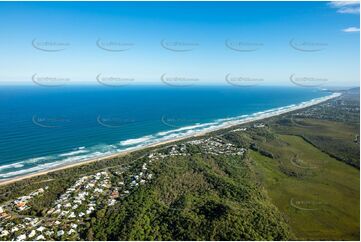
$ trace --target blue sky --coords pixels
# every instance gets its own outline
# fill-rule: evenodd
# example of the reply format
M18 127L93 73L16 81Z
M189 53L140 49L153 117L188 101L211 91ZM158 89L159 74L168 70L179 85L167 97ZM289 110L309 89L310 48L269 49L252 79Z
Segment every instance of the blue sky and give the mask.
M224 84L226 74L247 79L262 79L265 85L291 85L290 80L291 75L303 78L327 79L327 84L333 86L359 86L360 62L359 4L318 2L146 2L0 2L0 84L32 83L32 77L53 77L69 79L71 83L96 83L96 76L131 79L133 83L161 83L161 76L190 78L197 79L199 84ZM106 51L98 46L107 49L124 51Z

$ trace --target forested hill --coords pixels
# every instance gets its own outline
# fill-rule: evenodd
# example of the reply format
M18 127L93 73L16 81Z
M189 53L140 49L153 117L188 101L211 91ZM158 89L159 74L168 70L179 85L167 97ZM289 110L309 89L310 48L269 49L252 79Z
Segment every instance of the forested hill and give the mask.
M135 152L128 155L51 173L0 187L0 240L220 240L359 240L360 222L359 189L360 176L359 169L359 96L346 92L339 98L308 108L265 120L211 133L207 135Z

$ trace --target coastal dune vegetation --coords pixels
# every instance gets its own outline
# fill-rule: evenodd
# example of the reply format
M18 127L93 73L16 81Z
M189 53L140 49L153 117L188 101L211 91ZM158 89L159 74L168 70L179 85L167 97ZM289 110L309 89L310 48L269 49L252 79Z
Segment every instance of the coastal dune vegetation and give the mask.
M29 240L53 239L58 240L342 240L359 240L359 120L359 96L346 92L341 97L304 109L274 117L217 131L201 136L141 150L122 156L54 172L9 184L0 187L1 227L0 240L16 239Z

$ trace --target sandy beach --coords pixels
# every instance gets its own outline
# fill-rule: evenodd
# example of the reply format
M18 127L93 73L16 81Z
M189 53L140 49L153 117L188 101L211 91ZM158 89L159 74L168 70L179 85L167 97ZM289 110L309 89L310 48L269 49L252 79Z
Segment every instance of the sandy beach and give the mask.
M87 160L76 162L69 164L60 165L56 167L50 168L46 170L40 171L25 175L2 180L0 182L0 186L9 184L26 179L47 174L53 172L76 167L99 161L107 160L112 158L124 156L133 152L141 150L148 148L151 148L179 141L184 140L189 138L202 136L211 132L231 128L234 126L240 125L269 118L291 112L310 107L340 96L342 93L334 93L328 96L311 100L297 105L293 105L277 109L270 111L260 112L243 119L233 120L227 121L218 126L210 128L206 130L196 132L189 135L185 135L181 137L174 138L167 140L161 141L135 148L124 151L119 152L114 154Z

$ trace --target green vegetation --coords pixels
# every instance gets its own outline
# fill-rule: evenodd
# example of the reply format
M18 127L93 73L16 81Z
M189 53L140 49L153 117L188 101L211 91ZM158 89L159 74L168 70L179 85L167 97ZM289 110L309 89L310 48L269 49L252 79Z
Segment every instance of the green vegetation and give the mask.
M286 217L289 224L297 238L301 240L358 240L359 234L359 171L330 157L317 149L300 138L295 136L280 136L280 139L285 142L285 146L279 146L267 143L267 148L278 154L280 158L276 160L263 156L256 152L252 152L251 156L261 181L267 191L273 202ZM297 161L292 158L294 153L298 154Z
M333 157L337 159L345 162L355 167L359 167L359 144L355 140L356 136L359 131L356 125L351 125L338 122L314 119L308 119L292 118L292 125L277 125L276 129L279 133L296 135L302 137L306 141Z
M124 200L122 204L108 211L105 215L106 219L98 220L92 227L93 239L132 240L256 240L282 240L291 238L287 227L276 208L266 199L266 195L254 185L252 172L249 167L247 160L236 160L229 157L209 157L194 156L187 158L174 158L159 164L157 179L146 187L142 187L131 196Z
M360 112L359 105L359 89L352 89L339 98L310 108L274 119L271 123L276 132L284 134L296 135L301 137L306 141L333 157L348 164L358 168L360 167L359 156L360 158L359 135L360 130L359 117Z
M42 226L52 228L56 219L59 223L53 235L43 233L46 239L54 238L65 240L293 240L359 240L360 207L359 202L360 187L359 158L359 108L356 94L347 92L340 98L313 107L265 120L263 124L247 124L239 127L218 131L200 138L194 138L136 152L129 155L48 174L0 187L0 206L4 207L7 213L0 221L0 227L23 223L23 219L42 219ZM59 217L53 213L57 204L62 204L62 212L66 203L73 203L81 193L88 193L79 207L72 208L71 212L75 212L76 217ZM45 187L41 194L27 198L27 209L18 211L13 201ZM13 233L11 239L16 238L22 233L31 236L26 227ZM93 203L94 210L78 218L79 211L84 211ZM0 240L9 238L3 235ZM95 186L87 188L90 183ZM74 227L74 233L69 232Z

